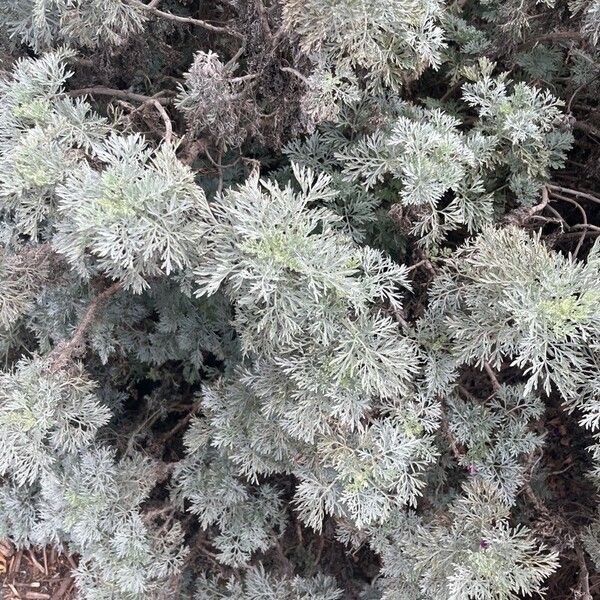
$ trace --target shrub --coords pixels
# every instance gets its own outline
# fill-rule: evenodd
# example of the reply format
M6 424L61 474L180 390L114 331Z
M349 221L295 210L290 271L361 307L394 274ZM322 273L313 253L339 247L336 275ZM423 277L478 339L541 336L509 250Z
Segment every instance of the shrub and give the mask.
M598 1L292 0L199 4L174 0L21 0L0 3L5 65L0 87L0 536L20 549L51 546L71 554L77 596L89 600L175 598L306 600L514 600L536 594L590 600L600 585L600 520L596 501L600 475L600 265L597 124Z

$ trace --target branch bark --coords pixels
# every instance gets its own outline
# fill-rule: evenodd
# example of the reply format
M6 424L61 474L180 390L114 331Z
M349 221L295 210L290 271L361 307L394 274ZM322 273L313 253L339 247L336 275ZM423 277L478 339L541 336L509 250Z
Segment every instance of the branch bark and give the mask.
M53 370L59 370L65 368L72 359L83 350L86 332L96 318L98 311L105 302L122 288L121 282L116 282L95 297L89 305L84 316L71 339L60 344L53 350L50 359L50 365Z
M102 86L97 86L95 87L91 87L68 91L66 95L73 97L85 95L89 95L93 96L97 95L106 96L139 102L155 102L161 104L172 104L172 98L156 97L152 97L124 90L115 89Z
M185 17L177 15L158 9L153 2L146 4L138 0L125 0L130 4L144 11L164 19L179 23L197 26L216 33L225 34L241 40L245 39L244 35L227 27L214 25L203 20L190 17Z

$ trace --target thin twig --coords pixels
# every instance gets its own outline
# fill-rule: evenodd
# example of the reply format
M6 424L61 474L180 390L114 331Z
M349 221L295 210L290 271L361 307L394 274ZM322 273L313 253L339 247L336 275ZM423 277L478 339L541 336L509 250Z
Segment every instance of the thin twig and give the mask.
M569 229L569 225L558 211L551 206L549 204L546 209L551 212L555 216L557 220L560 224L562 229Z
M565 196L556 194L557 197L566 202L575 206L579 211L582 216L583 222L587 230L588 226L587 214L581 205L577 201ZM582 245L585 239L585 229L581 234L573 255L575 257L577 256Z
M445 438L452 453L459 465L464 457L464 453L460 449L458 444L451 432L450 429L448 420L446 416L444 416L441 422L440 430Z
M172 140L173 132L173 128L171 120L168 114L165 109L159 101L155 97L150 101L155 107L161 116L164 122L165 126L165 134L164 139L166 143L170 144Z
M212 157L207 147L205 153L209 160L217 170L219 178L218 186L217 191L217 195L220 195L222 193L224 182L224 177L222 161L222 152L223 151L219 150L219 162L216 162Z
M523 207L518 208L508 213L504 218L504 222L516 224L522 226L530 219L549 205L549 196L547 187L545 186L541 189L542 198L541 202L534 206L529 208Z
M501 385L497 378L496 374L492 368L486 361L484 364L484 368L491 382L493 390L497 391L501 389Z
M579 238L581 234L577 232L569 232L567 233L563 233L558 236L561 239ZM599 235L600 235L600 230L595 231L593 230L584 231L586 239L588 237L593 237Z
M461 87L461 83L460 82L456 82L456 83L449 87L440 99L440 102L444 102L454 93Z
M600 227L594 225L588 224L577 224L571 226L571 229L584 229L593 231L600 232Z
M244 41L236 53L225 65L225 69L233 69L236 64L238 59L242 56L245 51L246 47L246 45L245 41Z
M245 36L227 27L224 27L211 24L206 21L194 18L181 16L160 10L153 5L153 3L145 4L138 0L125 0L130 4L142 10L164 19L179 23L194 25L216 33L219 33L229 35L238 39L244 40Z
M172 98L152 97L124 90L115 89L102 86L94 86L96 87L91 87L68 91L66 95L73 97L88 95L94 96L98 95L102 96L106 96L139 102L157 102L161 104L172 104Z
M316 570L319 567L324 547L325 542L325 538L322 534L319 538L319 540L313 563Z
M580 568L579 576L580 578L580 585L582 593L582 600L592 600L592 596L590 591L589 578L589 570L588 572L585 556L579 544L576 547L576 551Z
M431 264L430 263L427 259L422 259L408 268L407 271L408 272L409 272L427 264L427 263Z
M136 443L137 436L144 430L150 430L153 424L160 419L163 414L162 408L157 408L154 412L148 413L148 415L134 430L129 433L129 440L126 448L124 451L124 455L129 455L133 450Z
M542 202L532 208L532 213L535 213L540 212L548 205L549 201L549 194L547 186L543 186L541 191L542 195Z
M460 384L457 384L457 390L468 399L473 402L475 403L479 403L480 399L469 391L467 388Z
M117 281L95 297L88 307L84 316L71 339L58 345L51 354L51 369L56 370L64 368L76 353L80 351L84 343L84 338L87 330L94 321L100 308L109 298L122 289L122 283Z
M291 67L280 67L280 70L291 74L303 81L306 85L309 85L309 80L301 73L295 69Z
M550 510L546 506L538 497L533 490L529 482L527 482L523 487L523 492L534 506L540 515L542 515L547 519L551 520L552 518Z
M552 192L553 191L562 192L563 194L572 195L579 198L583 198L596 203L600 204L600 198L596 197L591 194L579 191L574 189L561 186L554 184L547 184L547 188Z
M239 83L256 79L259 75L255 73L251 73L246 75L232 78L230 80L231 83Z
M255 0L255 4L257 13L258 13L258 17L264 30L269 38L273 37L272 36L272 32L269 23L265 8L262 0Z
M171 429L161 436L161 439L163 443L169 440L180 431L186 427L196 412L195 406L189 413L179 420L177 424Z
M570 97L568 102L566 106L566 113L571 113L571 109L573 101L575 97L581 90L590 85L600 77L600 73L590 80L583 83L576 88Z
M565 42L574 41L578 42L582 41L581 33L574 31L554 31L531 38L519 46L520 50L531 47L544 42Z

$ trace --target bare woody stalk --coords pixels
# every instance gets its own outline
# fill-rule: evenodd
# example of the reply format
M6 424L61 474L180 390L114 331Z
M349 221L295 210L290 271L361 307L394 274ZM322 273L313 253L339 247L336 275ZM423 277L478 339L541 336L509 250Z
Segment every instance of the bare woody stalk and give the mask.
M67 341L61 343L54 349L50 356L50 368L56 371L64 368L79 354L83 351L86 332L91 325L96 319L99 311L106 301L122 289L122 282L115 282L95 297L89 305L83 318L79 324L73 336Z
M227 27L214 25L203 20L189 17L185 17L166 12L156 8L156 3L145 4L138 0L127 0L128 3L142 10L161 18L179 23L194 25L203 28L212 32L224 34L244 40L245 36Z
M114 89L102 86L94 86L96 87L91 87L73 90L66 92L68 96L74 97L90 95L91 96L109 96L115 98L137 102L158 104L162 105L172 103L172 98L158 97L152 97L125 90Z

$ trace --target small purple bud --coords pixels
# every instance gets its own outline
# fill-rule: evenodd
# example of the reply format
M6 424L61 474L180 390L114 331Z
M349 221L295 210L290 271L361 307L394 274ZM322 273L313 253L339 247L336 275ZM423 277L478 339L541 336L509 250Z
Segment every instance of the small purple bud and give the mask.
M471 464L466 469L470 476L471 475L476 475L478 472L478 470L476 466Z
M488 541L482 539L479 544L479 548L482 550L486 550L488 549L490 545Z

